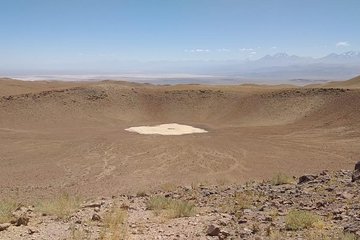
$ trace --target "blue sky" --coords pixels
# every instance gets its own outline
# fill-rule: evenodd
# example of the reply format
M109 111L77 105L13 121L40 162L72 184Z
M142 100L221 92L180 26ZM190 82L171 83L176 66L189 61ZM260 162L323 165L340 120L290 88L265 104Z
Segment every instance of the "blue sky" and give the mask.
M181 60L206 60L253 59L278 52L285 52L302 56L323 56L332 52L342 52L360 49L360 0L127 0L0 0L0 68L2 72L9 70L20 69L84 68L90 67L113 66L122 62L136 61Z

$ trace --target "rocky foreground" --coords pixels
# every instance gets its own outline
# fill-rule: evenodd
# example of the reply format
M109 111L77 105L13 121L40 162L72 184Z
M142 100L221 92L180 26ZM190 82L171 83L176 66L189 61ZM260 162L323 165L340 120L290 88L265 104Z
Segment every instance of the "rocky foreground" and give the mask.
M306 175L299 178L289 178L281 174L276 175L272 181L264 182L250 182L243 185L217 186L208 186L202 185L173 188L169 186L160 191L148 193L140 192L135 195L125 195L88 201L80 201L76 197L65 195L47 202L38 203L33 206L23 206L0 203L0 239L160 239L342 239L347 240L360 238L360 161L356 166L354 171L344 170L334 172L324 171L316 175ZM7 214L12 207L17 207Z

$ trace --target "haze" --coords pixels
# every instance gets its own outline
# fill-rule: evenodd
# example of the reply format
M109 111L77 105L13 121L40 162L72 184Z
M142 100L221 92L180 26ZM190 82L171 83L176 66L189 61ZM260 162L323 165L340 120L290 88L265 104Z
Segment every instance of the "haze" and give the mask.
M73 75L73 78L80 79L87 74L104 80L105 76L131 74L132 79L138 78L133 74L160 75L172 74L178 79L185 74L196 75L210 75L214 78L229 79L236 83L247 81L263 82L267 80L284 82L291 79L336 80L354 77L359 73L360 58L358 52L360 48L360 33L356 29L354 24L360 21L358 10L360 6L359 1L351 0L345 2L339 0L299 1L234 1L230 0L220 1L93 1L59 1L53 2L37 0L27 1L17 0L13 1L2 1L0 21L0 75L18 77L24 79L38 79L39 75L62 79L57 75ZM353 52L352 61L345 61L334 55L330 55L334 60L329 62L321 58L333 53L339 54ZM302 57L299 61L282 57L280 66L277 52ZM267 63L249 62L263 58L267 55L275 55L275 59L267 59ZM223 82L212 79L206 82Z

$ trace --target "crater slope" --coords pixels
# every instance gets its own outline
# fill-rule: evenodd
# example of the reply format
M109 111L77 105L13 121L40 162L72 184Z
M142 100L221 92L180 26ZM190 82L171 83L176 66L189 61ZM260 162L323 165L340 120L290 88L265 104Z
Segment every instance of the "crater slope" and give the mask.
M242 182L252 179L267 179L279 172L296 175L328 169L352 168L360 153L360 91L355 89L327 88L310 88L251 86L217 86L195 85L159 86L110 81L91 83L51 83L51 87L27 87L34 83L22 82L21 90L8 88L9 80L0 82L3 91L0 101L0 196L20 195L25 198L31 196L44 196L61 191L77 192L83 195L105 196L128 191L138 191L150 188L156 188L170 183L175 184ZM123 130L132 126L157 125L165 123L178 123L204 129L209 133L177 136L141 135Z

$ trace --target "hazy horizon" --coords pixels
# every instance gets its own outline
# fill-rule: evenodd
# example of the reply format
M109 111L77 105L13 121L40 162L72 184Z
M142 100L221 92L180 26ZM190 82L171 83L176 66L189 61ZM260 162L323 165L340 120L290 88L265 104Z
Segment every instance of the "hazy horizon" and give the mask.
M360 5L359 1L324 0L314 1L309 0L295 1L278 0L266 1L255 0L167 1L156 0L150 1L104 1L94 0L56 1L35 0L29 1L3 1L0 19L0 26L2 30L0 37L0 76L73 75L135 75L142 74L146 78L156 75L173 75L206 76L222 78L257 80L275 80L284 81L301 78L313 80L323 80L346 79L360 74L360 33L354 29L354 23L360 22L358 11ZM354 53L344 56L336 56L344 53Z
M13 1L3 1L0 22L2 32L0 40L1 72L18 69L36 70L81 69L90 69L98 66L97 71L117 70L119 63L138 61L177 61L200 60L254 60L266 55L281 52L300 56L321 57L333 52L338 53L360 49L360 33L354 29L354 23L360 22L358 11L360 2L355 0L346 1L334 0L309 1L311 0L293 1L278 0L270 1L248 0L236 1L232 0L218 1L159 1L101 1L97 0L53 1L35 0L29 1L15 0Z

